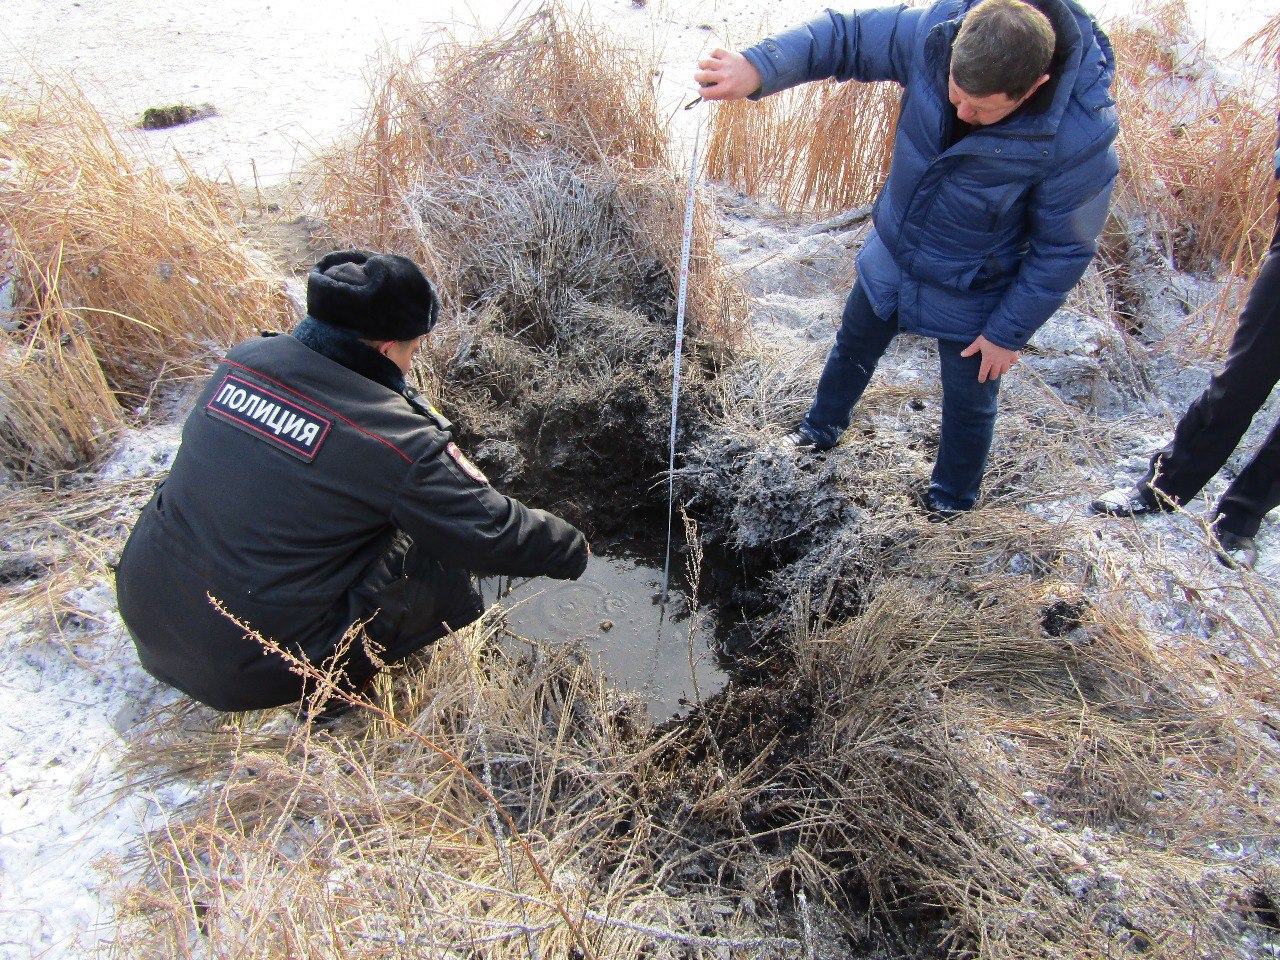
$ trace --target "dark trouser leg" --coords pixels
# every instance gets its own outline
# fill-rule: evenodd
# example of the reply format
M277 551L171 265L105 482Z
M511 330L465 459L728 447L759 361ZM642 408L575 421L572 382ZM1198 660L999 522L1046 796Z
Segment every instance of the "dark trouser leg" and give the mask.
M398 534L391 547L351 592L351 620L367 621L364 632L384 662L395 662L438 640L449 632L470 625L484 612L484 605L467 571L446 567L418 550L407 535ZM347 669L352 681L358 683L376 671L358 640L348 655Z
M998 379L980 383L978 377L982 359L980 353L967 358L960 355L968 344L959 342L938 341L943 397L941 433L938 454L929 489L930 498L934 506L944 510L969 510L976 502L993 437L1000 383Z
M819 445L825 447L834 445L849 425L852 409L863 393L879 360L897 332L896 316L887 321L876 316L860 284L855 283L846 302L841 325L823 370L812 406L803 423L803 430Z
M1191 500L1227 461L1280 377L1280 220L1267 258L1261 266L1245 305L1225 365L1184 414L1169 445L1154 456L1144 482L1181 505ZM1259 462L1232 504L1232 523L1253 525L1254 532L1269 506L1257 511L1266 501L1266 469L1275 459L1262 454L1254 459ZM1274 469L1269 480L1274 485Z
M1280 505L1280 423L1278 421L1265 442L1229 487L1218 504L1216 525L1219 529L1244 537L1255 537L1265 515Z

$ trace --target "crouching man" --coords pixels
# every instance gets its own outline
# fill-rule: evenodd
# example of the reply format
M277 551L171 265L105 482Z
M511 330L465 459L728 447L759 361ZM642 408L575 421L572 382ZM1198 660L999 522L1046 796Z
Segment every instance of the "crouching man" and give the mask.
M467 571L576 580L584 570L590 550L582 534L566 521L501 495L452 442L447 423L404 381L414 354L436 321L440 304L431 285L415 264L403 257L348 251L329 254L314 267L308 278L308 317L289 335L267 335L232 349L209 380L184 428L182 443L169 475L143 511L122 555L117 574L118 607L149 673L220 711L258 709L299 701L308 688L284 658L218 611L211 597L254 632L320 667L339 653L344 685L356 689L377 670L363 642L340 645L352 624L368 621L363 629L377 660L395 662L478 618L484 609Z

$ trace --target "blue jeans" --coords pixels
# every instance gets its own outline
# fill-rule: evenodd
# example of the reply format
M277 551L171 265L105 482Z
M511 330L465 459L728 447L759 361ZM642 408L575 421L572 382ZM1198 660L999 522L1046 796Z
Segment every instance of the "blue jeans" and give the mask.
M928 491L933 506L946 510L969 510L976 501L992 440L998 405L999 379L978 382L982 356L960 357L968 342L939 341L938 345L943 397L942 422L938 455ZM898 332L896 313L886 321L875 314L861 285L855 283L845 306L842 323L822 373L813 403L802 424L802 430L820 446L833 446L849 425L852 410L864 391L879 360Z

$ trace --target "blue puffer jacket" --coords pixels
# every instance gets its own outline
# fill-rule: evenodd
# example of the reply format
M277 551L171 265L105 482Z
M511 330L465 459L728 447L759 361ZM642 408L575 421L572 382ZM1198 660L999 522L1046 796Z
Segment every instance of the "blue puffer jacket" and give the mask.
M1119 165L1112 145L1117 133L1117 117L1109 91L1115 62L1108 38L1073 0L1029 0L1049 16L1058 38L1051 78L1019 111L996 125L979 127L947 150L954 114L947 91L951 46L972 0L943 0L925 8L878 8L844 14L834 12L743 51L764 79L758 98L804 82L826 78L897 82L905 88L890 172L873 214L874 229L857 258L858 274L878 315L888 318L896 308L901 329L942 339L970 342L980 334L1004 348L1019 349L1062 303L1094 255Z

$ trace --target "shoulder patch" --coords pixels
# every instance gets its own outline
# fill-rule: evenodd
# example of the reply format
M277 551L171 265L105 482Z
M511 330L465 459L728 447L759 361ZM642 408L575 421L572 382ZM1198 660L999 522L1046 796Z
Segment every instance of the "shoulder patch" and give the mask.
M207 413L283 450L296 458L309 462L315 459L332 426L332 421L319 416L295 402L229 373L217 388L206 407Z
M488 485L488 480L484 473L469 460L462 452L455 443L451 442L446 447L447 452L457 463L462 470L479 483Z

